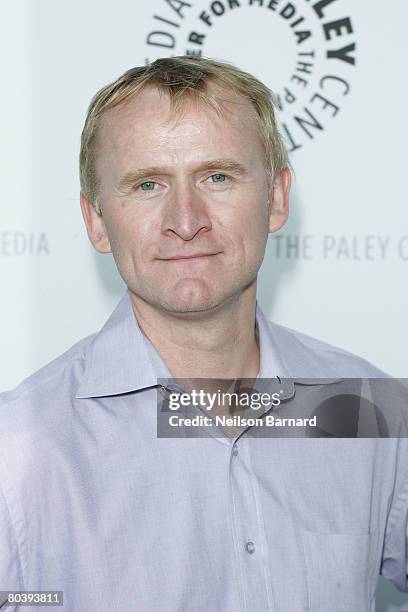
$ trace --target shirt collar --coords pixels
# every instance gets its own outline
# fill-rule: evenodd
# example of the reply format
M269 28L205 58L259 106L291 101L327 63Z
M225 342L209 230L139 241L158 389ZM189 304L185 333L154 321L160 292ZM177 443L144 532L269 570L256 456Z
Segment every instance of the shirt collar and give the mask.
M345 374L342 367L322 353L314 348L313 344L314 340L305 336L300 336L295 332L285 327L273 323L266 318L258 303L257 306L257 322L263 329L262 339L264 343L263 352L261 349L261 358L264 354L266 364L265 369L266 373L261 375L266 378L270 378L275 375L284 378L289 378L297 384L308 385L330 384L342 380ZM272 375L269 365L269 355L273 355L273 363L279 364L276 373ZM349 377L353 377L350 372Z
M94 335L86 350L84 376L76 395L77 399L96 397L102 397L122 394L157 386L157 378L171 378L171 374L158 352L141 330L134 314L129 291L127 291L101 330ZM321 363L314 363L312 352L304 347L288 330L270 323L257 302L256 309L256 323L258 331L260 350L260 367L258 378L264 378L304 376L314 378L333 375L322 370Z
M85 355L85 367L84 376L75 398L102 397L127 393L155 386L157 382L155 372L133 310L129 292L127 291L101 330L92 338Z
M258 378L266 378L266 379L278 377L283 378L289 376L289 374L281 357L279 348L275 343L270 323L265 316L258 302L256 303L256 325L258 329L259 346L260 354L260 370L259 368Z

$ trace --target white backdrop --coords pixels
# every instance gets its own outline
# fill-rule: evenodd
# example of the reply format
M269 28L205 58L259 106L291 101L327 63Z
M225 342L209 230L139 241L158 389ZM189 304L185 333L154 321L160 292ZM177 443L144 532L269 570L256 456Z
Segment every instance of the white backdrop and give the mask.
M80 215L77 161L80 135L87 105L94 92L128 68L162 56L197 53L233 62L262 78L276 93L282 108L278 115L285 131L296 176L291 203L291 220L279 236L271 237L259 283L259 300L273 320L361 355L395 376L408 376L406 359L408 295L408 223L406 190L407 94L406 76L408 3L404 0L395 0L389 5L368 0L223 0L218 2L169 0L64 0L15 1L3 4L0 48L2 61L0 222L1 322L0 389L10 388L83 337L99 329L125 290L110 256L97 255L89 245Z
M310 3L306 0L225 0L221 2L165 0L111 2L106 0L37 1L8 3L0 41L4 92L0 99L2 131L0 265L3 290L0 304L2 348L0 374L0 389L11 387L84 336L98 330L120 297L123 287L110 257L94 254L87 240L79 210L77 160L80 134L88 102L97 89L130 67L161 56L201 51L208 56L229 60L263 78L278 95L284 110L278 113L287 136L296 175L290 223L278 236L271 237L259 284L259 299L273 320L360 354L395 376L406 376L407 309L408 230L405 189L407 140L405 66L407 46L404 29L408 8L404 0L394 0L391 11L380 2L337 0Z

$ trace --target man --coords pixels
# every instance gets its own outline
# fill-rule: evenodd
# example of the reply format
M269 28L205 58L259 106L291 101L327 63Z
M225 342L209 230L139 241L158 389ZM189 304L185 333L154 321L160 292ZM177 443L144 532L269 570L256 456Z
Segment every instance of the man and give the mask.
M252 436L250 426L200 438L157 437L157 379L279 380L289 401L294 394L281 378L305 377L302 388L313 392L316 378L383 376L377 369L357 357L268 322L256 301L256 280L269 233L281 229L287 218L291 177L285 149L276 127L270 92L257 79L227 64L196 58L172 58L131 70L96 94L87 114L81 145L81 208L90 240L99 253L111 252L128 290L101 332L85 339L1 398L0 492L0 590L63 591L65 610L160 612L372 611L379 572L408 590L406 548L408 469L406 440L273 438ZM330 386L320 380L319 393Z

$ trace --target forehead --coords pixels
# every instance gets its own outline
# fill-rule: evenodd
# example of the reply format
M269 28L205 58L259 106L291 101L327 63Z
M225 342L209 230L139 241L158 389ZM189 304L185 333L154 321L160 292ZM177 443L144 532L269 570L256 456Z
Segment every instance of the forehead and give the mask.
M99 146L113 153L124 153L130 149L143 148L148 155L147 146L163 147L179 149L199 141L218 144L222 141L226 145L241 148L253 149L261 146L255 110L247 99L224 88L213 86L211 90L215 96L220 110L219 114L209 105L193 97L184 99L178 113L173 111L169 95L165 92L150 86L128 100L102 114L99 130Z

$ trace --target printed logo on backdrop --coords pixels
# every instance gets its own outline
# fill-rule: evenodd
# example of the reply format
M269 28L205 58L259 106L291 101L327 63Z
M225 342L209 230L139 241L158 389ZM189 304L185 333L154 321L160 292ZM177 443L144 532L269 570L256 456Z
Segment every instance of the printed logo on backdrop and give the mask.
M317 259L329 262L334 260L351 261L377 262L387 260L408 262L408 235L377 235L373 234L367 235L317 234L313 235L309 234L287 234L283 232L270 237L270 247L275 260L310 260Z
M261 78L275 93L280 123L289 149L292 153L315 140L335 120L351 90L351 82L356 64L357 45L353 21L342 0L220 0L209 1L157 0L152 18L152 26L146 37L146 64L160 57L181 55L204 56L229 61Z
M50 248L47 234L44 232L31 232L11 230L0 230L0 257L19 256L31 256L50 255Z

